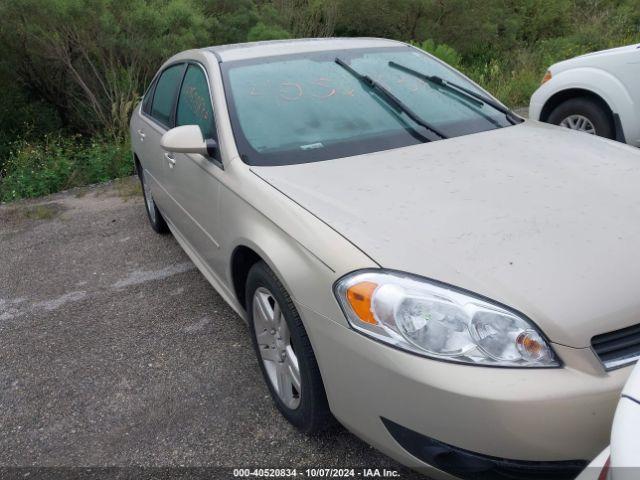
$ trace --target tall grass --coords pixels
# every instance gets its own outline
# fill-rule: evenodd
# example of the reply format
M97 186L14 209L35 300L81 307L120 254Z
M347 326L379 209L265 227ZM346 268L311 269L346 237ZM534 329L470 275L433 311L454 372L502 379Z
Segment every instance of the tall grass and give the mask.
M49 134L36 141L19 140L12 143L0 177L0 201L6 202L22 198L41 196L77 186L106 181L115 178L131 175L134 169L128 142L98 137L89 139L79 135L67 136L60 134Z

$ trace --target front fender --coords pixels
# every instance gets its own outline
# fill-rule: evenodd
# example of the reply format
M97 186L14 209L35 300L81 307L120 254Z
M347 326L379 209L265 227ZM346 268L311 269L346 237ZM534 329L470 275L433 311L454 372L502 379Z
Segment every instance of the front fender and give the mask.
M219 266L227 285L233 285L233 278L231 260L237 247L248 247L260 256L277 276L294 301L341 323L347 323L334 297L332 287L335 281L347 273L364 268L374 268L379 266L341 235L302 207L291 200L253 172L238 159L230 164L220 200L221 223L220 242L223 251L220 257L225 264Z
M634 104L633 99L624 85L615 76L601 69L590 67L583 67L566 70L553 74L553 78L541 86L532 96L530 106L530 118L539 120L544 107L551 98L564 91L575 89L588 91L597 95L609 106L613 113L619 116L626 139L640 139L640 126L636 111L638 107Z

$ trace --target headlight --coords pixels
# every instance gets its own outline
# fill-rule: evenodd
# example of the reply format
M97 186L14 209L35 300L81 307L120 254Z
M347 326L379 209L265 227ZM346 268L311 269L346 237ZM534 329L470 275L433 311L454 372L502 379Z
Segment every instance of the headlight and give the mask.
M535 326L518 314L470 294L405 274L380 271L363 271L350 274L338 281L335 286L335 293L352 327L365 334L404 350L434 358L472 364L517 367L554 367L560 365L553 351Z

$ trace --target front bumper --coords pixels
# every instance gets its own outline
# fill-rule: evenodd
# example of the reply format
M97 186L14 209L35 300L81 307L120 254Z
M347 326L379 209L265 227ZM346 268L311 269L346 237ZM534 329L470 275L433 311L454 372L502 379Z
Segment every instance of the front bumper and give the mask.
M530 101L528 112L528 119L540 121L541 119L541 114L548 97L542 86L532 94Z
M608 444L610 428L618 396L631 369L626 368L606 373L594 363L594 356L590 350L552 345L565 365L562 369L522 369L469 366L437 361L415 356L374 341L303 306L297 305L311 339L323 378L331 410L346 427L374 446L402 463L441 478L448 478L443 472L428 465L407 451L390 433L383 423L383 418L437 441L480 455L520 461L547 462L589 460Z
M514 460L482 455L440 442L399 425L386 419L382 419L389 432L400 445L415 457L441 470L460 477L476 480L510 480L517 479L573 480L587 465L587 461L554 461L546 462Z

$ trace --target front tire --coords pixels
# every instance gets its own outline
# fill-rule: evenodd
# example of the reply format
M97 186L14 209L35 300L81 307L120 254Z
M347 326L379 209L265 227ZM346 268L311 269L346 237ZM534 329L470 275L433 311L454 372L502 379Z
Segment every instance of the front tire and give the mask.
M601 104L589 98L583 97L577 97L565 101L556 107L551 113L548 118L549 123L611 139L615 139L614 128L609 114Z
M140 163L136 161L136 169L141 183L145 205L149 221L154 231L160 234L165 234L169 232L169 229L167 224L154 201L151 189Z
M321 376L310 341L297 311L289 295L275 275L264 262L258 262L250 270L246 285L247 310L252 341L262 373L277 408L288 421L305 433L315 433L326 429L332 421Z

